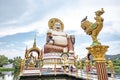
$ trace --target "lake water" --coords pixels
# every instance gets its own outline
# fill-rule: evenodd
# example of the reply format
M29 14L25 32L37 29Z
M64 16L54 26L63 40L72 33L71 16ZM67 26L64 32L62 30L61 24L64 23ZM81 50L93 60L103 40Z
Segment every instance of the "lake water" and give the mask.
M0 72L0 80L19 80L18 74L20 73L18 72ZM64 77L50 77L48 78L44 77L40 79L41 78L36 78L30 79L32 78L20 79L23 80L75 80L70 78L71 77L66 77L62 76ZM115 77L115 79L113 80L120 80L120 74L116 74ZM98 79L94 79L92 80L96 80Z
M14 73L13 71L8 71L10 72L0 72L0 80L18 80L18 73Z

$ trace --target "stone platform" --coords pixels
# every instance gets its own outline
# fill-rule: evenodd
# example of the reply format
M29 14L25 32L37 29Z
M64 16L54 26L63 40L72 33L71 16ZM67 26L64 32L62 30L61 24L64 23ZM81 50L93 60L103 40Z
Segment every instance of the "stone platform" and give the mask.
M31 78L35 79L38 78L36 79L41 79L42 80L44 77L45 79L46 80L49 78L54 77L55 79L56 80L56 78L59 78L59 80L91 80L93 79L89 79L81 77L78 76L78 77L72 74L69 74L61 72L56 72L56 74L53 72L49 72L51 73L44 73L41 75L37 75L39 74L33 75L34 74L30 75L30 74L20 76L20 79L18 80L26 79L30 79L28 78L33 79ZM63 77L66 78L68 79L62 79Z
M80 71L78 71L78 75L76 75L76 72L68 73L70 72L66 73L68 72L64 73L65 72L59 72L49 71L47 72L46 70L42 70L42 72L40 75L40 70L38 69L34 70L25 70L23 71L23 75L20 76L20 80L25 79L26 80L28 78L35 78L39 79L51 77L57 78L58 77L64 77L62 76L69 78L71 79L69 80L73 79L78 80L98 80L97 75L95 74L88 74L88 75L83 71L82 70L82 75ZM115 79L111 77L108 77L109 80L117 80L119 79ZM64 79L62 80L66 80L68 79Z

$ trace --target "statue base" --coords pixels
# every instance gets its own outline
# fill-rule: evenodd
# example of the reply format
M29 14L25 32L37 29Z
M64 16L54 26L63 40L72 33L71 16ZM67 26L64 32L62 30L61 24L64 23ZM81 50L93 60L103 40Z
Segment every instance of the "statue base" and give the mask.
M102 44L99 42L94 42L90 45L93 46L98 46Z
M29 64L27 69L31 69L29 70L35 69L35 64L31 63Z

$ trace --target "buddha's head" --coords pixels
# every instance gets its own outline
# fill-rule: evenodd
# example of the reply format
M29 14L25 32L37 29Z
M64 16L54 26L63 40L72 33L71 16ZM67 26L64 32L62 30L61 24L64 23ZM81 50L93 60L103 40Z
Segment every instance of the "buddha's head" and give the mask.
M33 55L33 53L31 51L30 57L34 56Z
M61 31L62 29L61 28L61 24L59 22L55 22L53 27L55 31Z
M63 31L64 29L64 25L62 21L60 19L56 18L51 18L48 23L49 27L49 29L51 29L57 31Z

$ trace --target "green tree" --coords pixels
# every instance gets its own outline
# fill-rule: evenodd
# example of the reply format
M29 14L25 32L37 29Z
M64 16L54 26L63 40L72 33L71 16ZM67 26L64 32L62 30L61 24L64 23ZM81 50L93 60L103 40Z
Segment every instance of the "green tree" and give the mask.
M12 59L7 60L10 62L8 63L13 63L15 61Z
M8 58L6 56L2 55L0 55L0 67L2 67L4 65L8 64Z
M14 68L17 70L21 69L20 68L20 64L22 59L20 58L22 57L15 57L13 61Z

